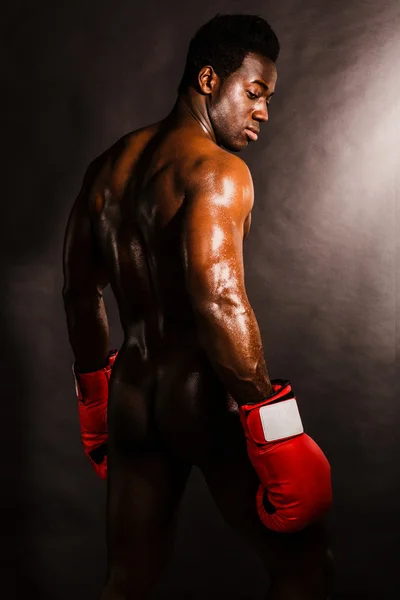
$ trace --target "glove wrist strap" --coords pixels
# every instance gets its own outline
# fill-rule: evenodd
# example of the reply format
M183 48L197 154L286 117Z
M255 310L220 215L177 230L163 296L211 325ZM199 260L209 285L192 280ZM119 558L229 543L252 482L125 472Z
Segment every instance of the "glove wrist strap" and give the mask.
M266 442L270 442L285 439L303 433L304 431L296 400L294 397L290 399L260 407L259 411L259 415L263 434Z

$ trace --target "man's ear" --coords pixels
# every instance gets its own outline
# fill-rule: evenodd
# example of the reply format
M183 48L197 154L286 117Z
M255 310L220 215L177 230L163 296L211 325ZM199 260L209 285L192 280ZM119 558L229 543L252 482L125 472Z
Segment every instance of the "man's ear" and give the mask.
M202 94L207 95L211 93L219 81L219 78L212 66L208 65L203 67L199 72L198 77L198 82L199 90Z

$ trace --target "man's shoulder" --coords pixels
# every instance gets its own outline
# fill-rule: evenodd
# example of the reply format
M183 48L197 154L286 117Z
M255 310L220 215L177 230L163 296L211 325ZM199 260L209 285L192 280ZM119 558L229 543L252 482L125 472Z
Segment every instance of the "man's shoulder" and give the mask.
M203 151L193 156L193 164L190 175L189 183L196 188L198 184L206 186L216 186L228 184L240 186L248 186L252 184L252 180L250 171L244 160L211 142L210 144L203 149Z
M115 191L121 192L124 188L130 172L141 154L143 149L149 141L158 131L160 124L155 123L127 133L121 137L92 161L86 170L84 181L89 185L93 185L100 180L105 184L115 188Z
M129 132L117 139L114 143L95 158L89 165L88 170L95 170L108 161L116 162L122 155L129 154L133 154L141 149L157 132L160 126L160 123L154 123Z
M187 182L186 195L190 205L201 207L206 210L222 209L226 217L226 211L241 220L247 217L252 208L254 200L254 194L252 178L247 164L240 158L213 144L214 148L210 148L207 152L198 155Z

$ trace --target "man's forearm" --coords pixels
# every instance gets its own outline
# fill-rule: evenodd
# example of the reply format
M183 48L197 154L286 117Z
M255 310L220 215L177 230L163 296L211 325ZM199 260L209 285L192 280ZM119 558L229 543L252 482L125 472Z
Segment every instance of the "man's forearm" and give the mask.
M252 309L248 302L239 304L221 301L218 305L205 304L196 307L197 323L200 340L220 378L230 394L240 405L249 402L259 402L269 396L272 389L265 361L261 338L256 318Z
M76 359L79 370L83 372L88 372L97 370L101 368L106 364L109 351L109 332L108 321L102 294L97 291L94 293L68 293L63 295L64 306L67 318L67 324L70 343Z

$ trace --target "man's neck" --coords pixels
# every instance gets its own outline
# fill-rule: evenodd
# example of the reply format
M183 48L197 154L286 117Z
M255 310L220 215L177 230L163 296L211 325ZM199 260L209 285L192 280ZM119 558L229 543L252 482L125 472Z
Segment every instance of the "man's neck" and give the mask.
M179 95L175 104L170 114L170 117L180 124L187 126L200 127L204 134L215 143L217 143L215 134L207 111L205 99L195 92L188 91Z

